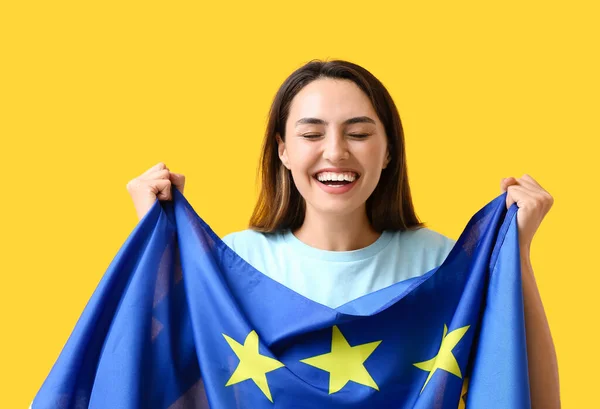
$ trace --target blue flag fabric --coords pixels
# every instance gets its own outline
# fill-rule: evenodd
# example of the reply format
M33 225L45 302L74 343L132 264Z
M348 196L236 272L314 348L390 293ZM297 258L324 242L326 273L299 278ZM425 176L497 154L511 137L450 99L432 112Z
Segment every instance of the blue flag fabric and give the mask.
M530 408L529 388L519 251L515 204L506 210L506 192L494 199L473 216L444 262L425 274L366 295L335 309L312 301L273 280L251 266L224 243L196 213L180 192L173 188L173 201L156 202L122 245L90 299L52 369L31 404L32 409L73 409L290 408L465 408L462 395L466 391L466 408Z

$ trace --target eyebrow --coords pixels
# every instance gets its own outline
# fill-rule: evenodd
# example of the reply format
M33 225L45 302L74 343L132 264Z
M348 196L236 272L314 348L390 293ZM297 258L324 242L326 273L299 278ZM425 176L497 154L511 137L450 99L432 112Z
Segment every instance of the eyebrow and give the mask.
M376 124L375 120L367 116L358 116L360 117L355 117L345 120L342 125L348 125L358 123L367 123ZM296 122L296 127L303 124L311 124L324 125L328 125L328 122L318 118L306 117L307 118L302 118Z

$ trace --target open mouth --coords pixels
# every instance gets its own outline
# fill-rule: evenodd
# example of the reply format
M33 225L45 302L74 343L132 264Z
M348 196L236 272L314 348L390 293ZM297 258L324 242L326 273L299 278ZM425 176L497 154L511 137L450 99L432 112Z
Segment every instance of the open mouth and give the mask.
M320 181L317 179L318 182L328 186L334 187L343 186L350 184L355 182L358 178L355 179L355 180L351 182L349 181Z
M360 178L359 174L352 172L345 172L342 174L335 174L327 172L315 175L314 174L313 178L322 184L327 186L334 187L340 187L345 186L351 184L355 182Z

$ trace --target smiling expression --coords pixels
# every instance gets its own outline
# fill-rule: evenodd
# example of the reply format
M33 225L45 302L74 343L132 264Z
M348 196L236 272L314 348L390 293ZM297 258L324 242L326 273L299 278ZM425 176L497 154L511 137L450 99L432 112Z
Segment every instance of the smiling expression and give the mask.
M286 124L286 142L282 142L278 134L279 156L283 164L290 170L296 187L306 201L307 211L330 212L338 214L348 214L364 208L366 201L378 184L382 171L389 162L388 142L382 123L379 119L367 95L352 81L327 78L313 81L307 85L293 98Z

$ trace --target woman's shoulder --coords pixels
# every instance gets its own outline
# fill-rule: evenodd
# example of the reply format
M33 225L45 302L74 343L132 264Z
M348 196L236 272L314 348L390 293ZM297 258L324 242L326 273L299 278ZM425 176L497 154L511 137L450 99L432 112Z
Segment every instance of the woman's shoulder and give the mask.
M421 251L425 251L429 253L433 253L443 257L449 253L457 241L445 235L427 227L422 227L417 229L392 232L399 246L409 252Z
M395 263L403 263L406 267L415 271L426 272L437 266L441 265L450 253L456 242L455 240L427 227L420 227L422 228L400 231L394 231L391 241L392 245L387 247L385 257L390 259Z
M453 244L457 241L453 239L428 227L423 227L413 230L407 230L399 232L400 236L408 240L414 240L433 245L443 246L449 244Z
M221 239L224 243L237 252L239 250L267 246L274 243L279 237L281 233L265 233L250 229L243 229L245 230L235 231L224 235Z

